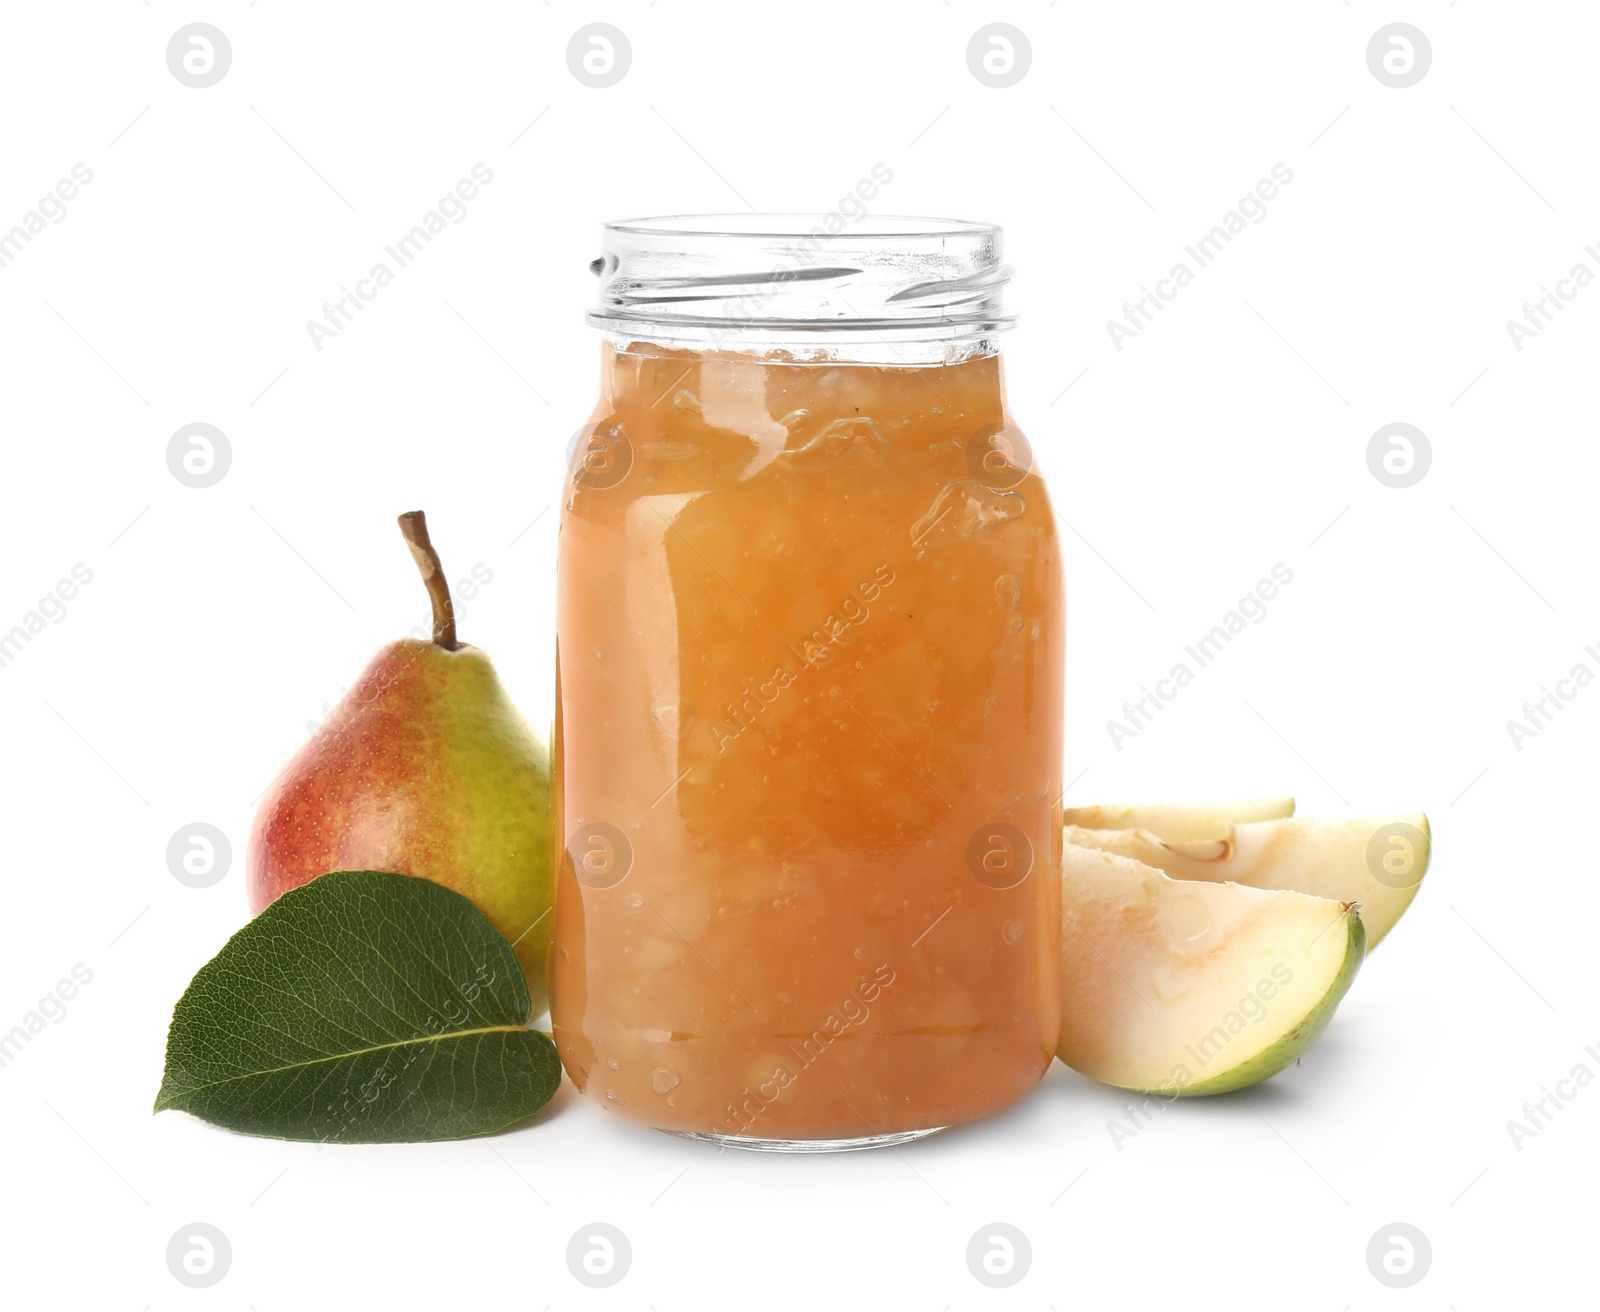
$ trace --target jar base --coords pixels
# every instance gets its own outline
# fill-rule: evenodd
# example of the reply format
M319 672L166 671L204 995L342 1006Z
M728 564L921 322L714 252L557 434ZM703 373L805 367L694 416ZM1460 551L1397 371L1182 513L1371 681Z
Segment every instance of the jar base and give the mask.
M783 1139L672 1130L662 1131L683 1138L717 1145L721 1148L733 1148L756 1151L787 1153L816 1153L858 1151L884 1147L892 1147L938 1133L948 1127L943 1126L888 1134L832 1139Z

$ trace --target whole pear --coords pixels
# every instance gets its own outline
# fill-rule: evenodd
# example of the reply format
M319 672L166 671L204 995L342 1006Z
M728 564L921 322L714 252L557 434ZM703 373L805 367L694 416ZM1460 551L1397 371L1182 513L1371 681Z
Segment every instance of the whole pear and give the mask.
M281 894L330 871L371 869L425 877L468 897L514 946L539 1012L546 1003L546 965L552 930L552 868L551 775L548 749L512 704L486 652L457 642L450 593L420 510L400 516L401 527L427 585L433 608L433 640L399 639L379 651L318 732L289 762L264 797L250 834L246 881L251 911L257 914Z

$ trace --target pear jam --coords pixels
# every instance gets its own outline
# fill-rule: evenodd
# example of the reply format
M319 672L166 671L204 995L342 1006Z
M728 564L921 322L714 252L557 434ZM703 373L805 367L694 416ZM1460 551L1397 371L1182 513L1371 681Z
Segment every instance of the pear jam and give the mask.
M603 348L603 398L577 444L565 487L559 542L555 951L551 957L552 1026L561 1058L577 1088L619 1116L649 1126L773 1147L851 1146L974 1120L1013 1104L1042 1077L1057 1044L1060 1002L1060 893L1064 615L1062 570L1049 496L1003 406L999 357L991 349L920 367L614 339Z

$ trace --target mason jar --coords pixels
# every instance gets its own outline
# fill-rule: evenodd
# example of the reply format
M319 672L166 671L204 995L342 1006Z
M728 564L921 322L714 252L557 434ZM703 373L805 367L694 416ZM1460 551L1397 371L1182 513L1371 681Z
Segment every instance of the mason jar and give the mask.
M551 977L553 1032L569 1077L584 1094L631 1122L744 1146L792 1150L863 1147L903 1140L995 1113L1023 1097L1050 1063L1058 1036L1064 619L1062 566L1049 498L1027 442L1005 411L999 348L1007 270L993 224L876 216L834 233L815 215L718 215L621 221L605 225L592 325L602 332L600 402L573 442L560 520L555 768L559 864Z

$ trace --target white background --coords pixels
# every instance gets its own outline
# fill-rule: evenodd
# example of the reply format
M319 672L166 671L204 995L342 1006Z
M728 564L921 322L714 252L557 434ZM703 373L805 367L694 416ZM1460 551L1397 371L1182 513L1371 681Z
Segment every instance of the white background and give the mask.
M953 3L357 5L125 2L7 6L0 50L0 231L83 162L94 178L0 273L4 456L0 632L82 563L94 578L0 673L5 834L0 1031L82 962L94 979L1 1073L5 1298L15 1307L471 1306L495 1296L507 1307L1095 1307L1496 1308L1593 1299L1592 1222L1600 1085L1587 1086L1519 1152L1506 1123L1581 1062L1599 1075L1592 814L1597 686L1518 751L1505 726L1600 640L1594 585L1594 368L1600 289L1586 289L1519 352L1505 326L1600 240L1593 6L1315 2L1223 6ZM1075 802L1293 792L1304 815L1425 808L1437 843L1422 894L1303 1064L1246 1095L1174 1104L1117 1151L1106 1128L1127 1098L1057 1067L1015 1112L896 1151L793 1161L710 1149L617 1123L565 1090L537 1123L483 1142L333 1149L228 1135L181 1114L150 1115L172 1002L245 915L242 855L255 798L374 651L427 614L393 515L424 505L452 578L493 571L462 623L537 723L550 716L554 502L565 443L593 405L598 340L583 324L600 221L625 214L833 208L877 162L894 171L874 210L994 219L1006 225L1021 327L1007 342L1010 397L1055 486L1071 574L1068 772ZM1105 725L1279 561L1295 574L1269 611L1120 751ZM320 352L305 326L480 161L495 176L453 225ZM1120 352L1105 326L1280 162L1295 175L1255 223ZM610 1291L580 1287L563 1258L574 1230L599 1219L628 1233L634 1264ZM1022 1228L1034 1258L1019 1286L991 1292L967 1273L967 1239L994 1220ZM1394 1292L1368 1274L1368 1237L1396 1220L1422 1228L1434 1254L1422 1284ZM233 1266L210 1291L178 1285L164 1259L173 1231L202 1220L229 1236ZM228 877L195 891L168 873L167 840L194 820L217 825L234 844ZM193 20L222 28L234 52L225 78L196 91L168 72L167 40ZM1392 421L1420 426L1433 448L1427 477L1398 491L1368 472L1367 440ZM1027 34L1033 64L1014 87L986 88L967 69L968 38L997 19ZM567 69L568 38L594 20L626 32L633 65L612 88L585 87ZM1394 20L1426 31L1433 64L1413 87L1387 88L1367 68L1368 38ZM226 433L233 464L212 488L181 486L165 463L172 433L200 421Z

